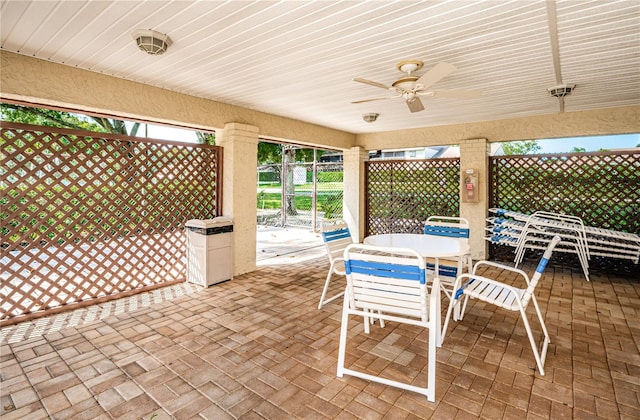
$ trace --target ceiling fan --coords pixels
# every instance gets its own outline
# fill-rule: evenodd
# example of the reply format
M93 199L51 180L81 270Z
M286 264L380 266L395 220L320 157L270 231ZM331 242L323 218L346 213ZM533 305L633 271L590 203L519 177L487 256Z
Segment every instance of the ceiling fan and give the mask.
M390 96L360 100L352 102L354 104L386 99L403 98L411 112L418 112L425 109L423 104L419 97L426 96L440 98L472 99L480 96L480 92L471 90L428 90L428 88L457 69L456 67L446 62L440 62L426 73L419 77L412 74L423 67L424 63L418 60L404 60L396 65L397 70L407 74L397 80L390 86L377 82L361 78L353 78L352 80L358 82L381 88L393 92Z

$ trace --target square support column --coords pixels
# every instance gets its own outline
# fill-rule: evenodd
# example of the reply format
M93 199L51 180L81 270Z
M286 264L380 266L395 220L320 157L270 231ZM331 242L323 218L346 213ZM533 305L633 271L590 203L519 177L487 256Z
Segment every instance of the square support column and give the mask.
M343 156L344 161L343 166L344 175L343 182L344 187L343 206L343 218L349 225L353 237L360 242L364 239L365 217L365 163L369 157L368 151L360 147L355 147L344 151Z
M253 126L239 123L227 123L222 132L217 132L216 144L223 147L223 202L222 215L232 217L234 225L234 275L239 275L256 269L257 203L256 187L257 183L257 164L258 128Z
M476 193L478 197L477 202L463 202L462 194L466 193L462 187L460 191L460 216L466 218L470 224L470 241L472 257L474 260L485 259L487 254L487 245L484 239L485 233L486 219L488 211L488 157L490 153L490 148L487 139L470 139L460 141L460 154L461 176L460 182L462 186L466 169L474 169L477 173L478 184Z

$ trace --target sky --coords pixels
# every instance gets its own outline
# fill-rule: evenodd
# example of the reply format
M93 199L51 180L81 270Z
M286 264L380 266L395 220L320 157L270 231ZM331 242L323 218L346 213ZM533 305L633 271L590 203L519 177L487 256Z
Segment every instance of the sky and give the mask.
M564 153L571 152L574 147L584 148L588 152L602 149L611 150L615 149L640 147L640 133L634 134L591 137L580 137L556 139L538 139L537 141L541 148L540 153ZM195 132L191 130L162 126L148 125L148 137L161 139L191 142L196 142ZM139 134L143 134L145 129L141 129Z
M539 153L562 153L569 152L575 147L584 148L587 152L592 151L597 151L601 149L611 150L615 149L640 147L640 134L636 134L589 137L566 138L560 139L539 139L538 143L542 148Z

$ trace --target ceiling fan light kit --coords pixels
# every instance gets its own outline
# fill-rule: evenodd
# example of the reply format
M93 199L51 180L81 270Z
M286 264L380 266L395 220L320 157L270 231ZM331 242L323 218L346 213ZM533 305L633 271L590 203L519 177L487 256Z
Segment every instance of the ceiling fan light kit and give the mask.
M162 55L172 43L171 39L165 34L150 29L148 30L136 30L132 35L139 49L151 55Z
M415 71L419 70L423 67L424 63L422 61L418 60L406 60L399 62L396 66L396 68L401 72L410 74Z
M391 91L391 96L361 100L352 102L354 104L378 100L397 98L403 98L408 108L412 113L421 111L425 109L423 104L419 96L424 96L444 98L469 99L479 97L481 92L468 90L450 90L432 91L428 90L431 86L455 71L457 67L445 62L439 62L430 70L421 76L414 76L413 73L421 69L424 65L423 61L411 59L399 62L395 67L400 71L407 74L394 82L390 86L377 82L361 78L353 78L354 81Z
M577 84L560 84L562 85L557 85L549 88L547 89L551 96L558 98L562 98L566 96L570 95L575 88Z

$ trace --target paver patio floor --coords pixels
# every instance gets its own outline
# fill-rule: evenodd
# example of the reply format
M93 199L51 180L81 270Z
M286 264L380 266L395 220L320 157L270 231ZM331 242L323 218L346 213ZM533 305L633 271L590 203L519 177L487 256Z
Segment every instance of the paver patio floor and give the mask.
M580 271L550 266L538 289L538 298L552 339L543 377L537 372L522 322L516 316L478 302L470 304L464 322L453 322L443 345L437 352L436 403L430 403L421 395L350 377L335 377L341 304L334 301L318 311L317 304L329 263L324 255L308 260L259 266L258 270L206 289L185 287L169 299L148 298L145 303L114 310L107 315L48 329L11 343L5 330L1 336L0 377L2 419L76 418L189 419L263 418L274 419L299 418L586 418L640 418L640 280L594 274L588 283ZM424 379L427 332L415 327L388 322L384 329L374 325L369 336L363 334L361 322L353 318L346 363L394 377L418 381ZM334 292L345 283L339 277L333 286ZM535 333L540 337L537 321L532 321Z

